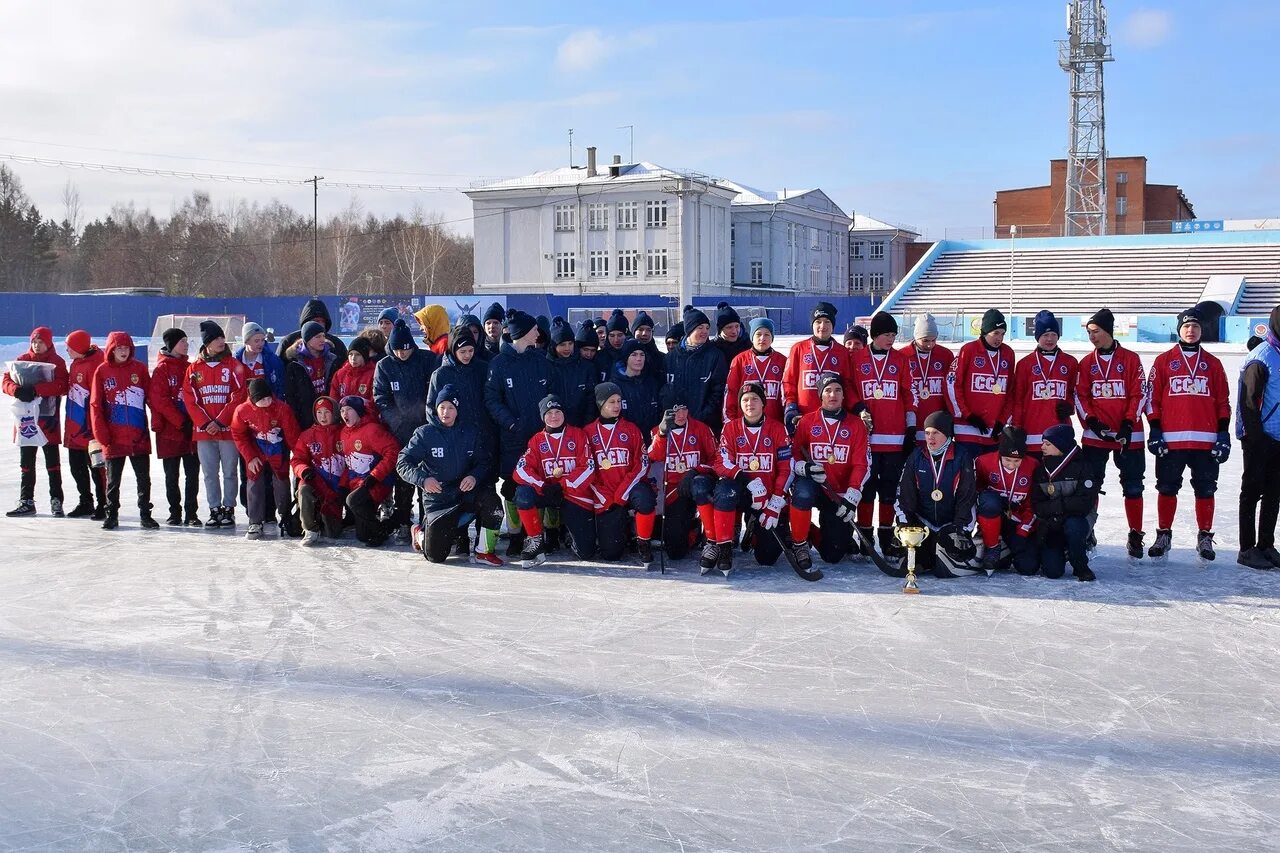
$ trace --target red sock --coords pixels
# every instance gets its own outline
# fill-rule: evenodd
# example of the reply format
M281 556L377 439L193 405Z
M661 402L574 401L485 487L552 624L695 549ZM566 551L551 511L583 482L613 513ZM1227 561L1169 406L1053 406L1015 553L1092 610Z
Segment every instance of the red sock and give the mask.
M542 521L539 510L535 509L519 509L518 512L526 534L530 536L540 535L543 531Z
M1143 518L1143 497L1124 498L1126 517L1131 531L1141 531Z
M792 506L790 510L790 525L793 541L798 542L807 541L812 521L812 511L808 509L802 509Z
M637 538L644 540L648 540L652 538L655 521L655 513L637 513L635 519Z
M1205 531L1211 531L1215 512L1215 500L1213 497L1195 498L1195 512L1198 528Z
M880 526L892 526L894 519L894 506L890 503L881 502L878 506L878 521Z
M697 506L698 515L701 521L704 534L708 540L715 541L715 529L714 512L713 505L710 503Z
M1159 529L1171 529L1172 527L1177 507L1177 495L1171 495L1159 494L1157 498L1157 506L1158 520L1157 524Z
M992 517L978 516L978 522L982 535L983 542L985 547L990 548L995 547L998 543L1001 532L1002 520L1000 516Z
M872 526L872 511L873 507L872 502L868 501L859 504L857 510L857 526L867 528Z
M734 527L736 519L736 511L715 509L714 513L715 529L715 541L720 544L731 543L734 537Z

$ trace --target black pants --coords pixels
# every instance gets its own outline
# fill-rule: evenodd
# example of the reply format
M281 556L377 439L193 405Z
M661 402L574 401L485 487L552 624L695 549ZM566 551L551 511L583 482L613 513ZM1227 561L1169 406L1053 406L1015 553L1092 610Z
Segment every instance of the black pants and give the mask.
M1239 507L1239 542L1241 550L1257 547L1274 547L1277 518L1280 514L1280 442L1267 438L1258 443L1248 442L1243 443L1243 469Z
M411 521L413 505L416 491L414 486L397 477L393 487L394 512L391 520L394 525L399 526L409 525Z
M366 489L356 489L347 496L346 503L355 526L357 539L364 543L375 546L382 546L392 531L392 527L378 520L378 504L372 500L370 491Z
M80 449L68 449L69 467L79 495L79 503L88 506L94 505L96 496L96 507L106 507L106 469L93 469L90 464L88 451Z
M20 467L21 471L20 488L20 500L34 500L36 455L39 448L34 446L21 446L20 451ZM63 500L63 494L60 461L60 444L47 444L42 447L49 480L50 498Z
M335 539L340 538L343 527L341 515L334 516L321 511L322 497L310 484L303 482L298 485L297 496L297 505L302 524L306 530L318 532L323 531L326 536Z
M185 455L162 459L165 478L166 493L170 514L174 516L182 515L184 510L187 518L194 518L198 511L198 494L200 471L199 455L194 452ZM180 488L179 477L180 472L185 472L184 488Z
M1210 450L1202 449L1171 450L1163 457L1156 457L1155 468L1158 493L1164 495L1177 495L1182 487L1184 470L1190 470L1190 482L1195 498L1204 498L1213 497L1217 489L1219 472L1219 462L1212 457Z
M126 462L132 467L137 485L138 507L141 513L148 514L152 508L150 497L151 488L150 479L150 456L146 454L139 454L128 457L120 457L109 459L107 465L108 474L107 481L107 508L109 513L116 514L120 507L120 490L121 478Z
M492 486L478 486L471 491L459 494L458 503L443 507L429 504L424 501L425 493L419 493L419 514L423 530L423 552L426 559L439 564L446 561L461 536L465 536L470 522L476 520L478 528L496 530L501 524L503 513L499 497Z

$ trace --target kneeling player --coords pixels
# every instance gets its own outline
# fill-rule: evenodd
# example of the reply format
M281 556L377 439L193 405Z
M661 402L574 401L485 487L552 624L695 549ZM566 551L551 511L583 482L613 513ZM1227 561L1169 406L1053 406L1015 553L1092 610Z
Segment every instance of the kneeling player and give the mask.
M717 453L716 439L706 425L690 416L686 401L677 400L656 428L648 452L649 459L660 467L665 484L662 511L663 548L671 559L682 559L696 542L695 509L707 541L714 547L715 535L713 492L716 476L713 468Z
M527 449L517 463L513 474L516 504L527 536L522 549L521 565L528 569L546 561L543 551L543 530L540 509L561 509L563 525L569 536L571 549L581 559L593 559L596 549L592 479L595 470L585 433L579 428L566 424L563 404L557 395L550 393L539 402L539 412L545 427L530 438Z
M337 423L337 403L331 396L317 397L313 405L314 423L298 437L291 454L291 467L298 483L296 499L303 531L302 546L312 547L320 544L321 531L331 539L340 539L343 527L342 522L345 491L342 485L346 469L340 441L341 430Z
M615 561L622 558L629 527L628 510L634 511L637 555L647 570L652 562L651 540L655 522L656 497L648 479L648 464L641 431L635 424L621 417L622 397L620 387L611 381L596 385L594 393L600 416L584 429L596 464L592 484L598 497L595 522L598 556L604 560Z
M938 578L969 576L979 573L973 563L976 551L969 529L973 524L976 500L976 479L973 464L965 453L958 453L954 440L954 427L951 415L942 411L931 414L925 421L925 446L912 452L903 470L897 505L899 525L924 527L929 535L917 549L917 570L930 571ZM900 573L905 576L906 556L901 563Z
M391 432L371 414L363 397L350 395L341 399L339 412L343 425L340 435L346 466L347 505L353 519L358 540L372 547L381 546L394 530L394 520L379 520L378 508L390 493L395 482L395 466L400 448Z
M1074 576L1080 581L1094 581L1095 576L1088 566L1087 541L1091 528L1090 517L1097 500L1100 484L1097 480L1093 464L1075 444L1073 427L1068 423L1053 425L1044 431L1041 448L1043 457L1033 476L1032 500L1037 519L1037 534L1041 543L1040 566L1046 578L1061 578L1067 562L1071 564Z
M758 525L751 539L758 565L773 565L781 554L781 541L773 532L786 505L783 493L790 474L790 445L783 425L764 416L766 393L760 382L746 382L739 391L739 407L744 415L725 424L714 469L720 477L713 492L715 535L703 552L701 566L703 575L717 568L727 577L732 568L734 530L739 510L749 514L747 526Z
M466 421L460 421L460 395L454 385L444 385L438 389L425 424L417 428L397 459L396 474L419 490L419 514L421 521L412 532L413 545L431 562L444 563L460 536L466 537L471 520L476 520L481 530L497 531L502 519L502 510L495 489L486 485L492 472L493 455L483 444L480 432ZM480 535L476 543L473 562L483 565L502 566L502 561L488 551L488 544L495 537Z
M811 564L808 541L814 508L819 510L820 536L817 546L820 555L826 563L837 563L847 555L857 551L852 535L863 487L868 477L871 463L868 435L862 419L848 413L844 406L844 392L839 374L825 374L820 381L821 409L802 416L798 423L792 445L792 467L795 474L791 487L790 529L792 549L799 567L808 568Z
M978 493L977 512L984 549L981 568L989 572L1011 565L1021 574L1033 576L1039 569L1038 551L1033 536L1035 520L1029 496L1037 460L1028 456L1026 431L1007 425L998 437L997 452L980 455L975 462Z

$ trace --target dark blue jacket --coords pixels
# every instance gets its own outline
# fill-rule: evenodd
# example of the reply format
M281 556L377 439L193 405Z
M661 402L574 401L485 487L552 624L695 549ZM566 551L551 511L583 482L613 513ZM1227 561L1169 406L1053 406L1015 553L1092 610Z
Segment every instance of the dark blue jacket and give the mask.
M441 364L432 375L429 387L428 400L434 400L439 389L447 385L453 385L459 395L461 416L468 424L477 427L487 448L496 454L497 436L495 425L485 405L484 390L488 374L488 363L475 356L468 365L461 365L454 356L452 343L459 330L455 328L450 334L450 345Z
M264 376L271 386L273 394L277 399L285 399L285 365L281 358L269 346L265 346L260 357L263 366ZM243 364L245 347L241 345L234 353L234 357Z
M486 407L496 426L500 440L501 462L500 472L505 477L510 474L518 458L524 453L529 439L543 427L538 408L539 401L557 389L554 371L544 351L531 346L520 354L511 343L504 342L498 354L491 359L484 394Z
M691 416L705 424L718 434L721 427L723 401L727 379L728 368L721 351L710 342L696 349L689 349L686 339L665 356L666 380L661 399L663 410L669 408L678 397L687 402Z
M483 448L479 432L466 422L465 410L459 408L459 421L451 427L445 427L434 413L427 420L425 424L417 428L397 458L396 473L406 482L421 488L429 477L433 477L443 486L440 493L422 493L423 504L429 509L445 509L459 502L459 483L467 476L475 477L478 486L492 475L492 455Z
M565 409L566 420L571 425L582 427L597 417L598 413L595 406L594 389L599 380L597 369L593 361L584 361L576 352L568 357L560 357L552 350L547 350L547 358L554 371L556 379L556 390L561 396Z
M402 361L393 354L388 354L377 362L374 375L374 401L378 407L380 416L402 447L408 442L417 428L425 423L429 386L432 373L440 366L440 358L432 351L418 348L415 342L410 358Z
M623 402L622 417L635 424L641 431L643 437L647 443L653 430L661 420L663 411L660 402L660 387L658 381L646 372L637 377L628 377L623 370L617 370L610 379L621 388Z
M897 506L899 520L907 524L921 523L935 531L949 525L965 528L970 527L976 519L977 488L974 464L967 457L957 456L953 440L945 452L946 461L942 464L941 477L935 478L934 461L927 448L919 447L911 452L904 467L899 487ZM942 499L935 501L932 495L935 490L942 492Z

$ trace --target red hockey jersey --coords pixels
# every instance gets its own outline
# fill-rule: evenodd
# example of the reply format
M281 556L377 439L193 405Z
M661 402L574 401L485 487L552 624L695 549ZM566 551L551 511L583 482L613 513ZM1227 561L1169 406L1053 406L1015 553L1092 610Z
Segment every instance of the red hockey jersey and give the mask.
M595 472L592 478L592 485L597 497L597 509L602 511L612 506L624 505L632 489L648 474L648 461L642 434L636 425L621 417L612 425L607 425L597 419L584 428L594 460Z
M189 367L187 358L161 352L158 357L155 369L151 376L148 399L152 414L152 429L156 434L156 456L161 459L174 458L191 453L194 448L191 430L191 420L187 414L183 397L183 389L187 371Z
M753 428L747 426L744 419L738 418L725 424L721 437L714 470L721 477L733 478L741 472L764 483L768 496L782 496L791 474L791 447L785 430L780 422L765 418L760 426Z
M656 427L653 431L648 456L651 462L665 465L666 502L671 503L677 499L676 488L687 472L695 471L701 474L713 474L718 452L717 440L709 428L702 422L690 417L685 427L674 428L667 436L662 435Z
M818 382L822 374L828 372L836 373L841 377L847 402L851 397L853 376L851 366L851 355L848 350L833 339L828 345L818 345L813 338L807 338L794 344L787 359L783 377L783 392L784 404L796 403L803 414L819 409L821 404Z
M89 397L91 392L93 375L106 358L103 349L94 347L91 352L80 358L72 360L68 368L68 384L63 443L68 449L87 450L89 441L93 438L90 418Z
M977 457L975 461L977 488L979 494L984 491L994 491L1006 499L1008 516L1019 524L1023 535L1029 534L1034 526L1035 514L1029 497L1034 473L1038 463L1034 457L1023 458L1013 473L1004 469L998 453L987 453Z
M871 452L902 452L907 428L916 426L916 404L909 356L900 349L877 354L869 345L852 354L851 367L854 377L851 397L846 400L850 409L859 412L864 408L871 413L873 429L870 439Z
M852 486L861 491L869 474L872 449L862 418L845 412L838 421L827 418L821 410L803 416L798 423L792 442L792 462L801 461L822 463L826 476L826 484L837 493L842 493Z
M1079 363L1075 357L1060 350L1048 356L1037 348L1018 361L1015 369L1013 423L1027 432L1027 449L1033 452L1039 452L1044 430L1062 421L1057 414L1058 405L1065 402L1074 412Z
M291 450L290 466L297 479L302 480L308 469L316 474L309 483L321 498L321 512L332 517L341 518L343 513L342 485L346 472L346 461L340 450L341 427L336 424L325 426L314 424L299 435Z
M1147 388L1144 370L1139 356L1116 342L1112 353L1102 356L1095 349L1080 361L1076 392L1076 408L1083 425L1089 417L1095 417L1113 432L1119 430L1123 421L1129 420L1134 426L1131 449L1141 449L1145 442L1141 417L1147 405ZM1117 443L1099 438L1095 431L1085 426L1082 443L1086 446L1116 448Z
M247 371L243 364L233 357L229 349L214 357L198 357L188 368L183 389L183 399L194 426L194 441L213 440L231 440L231 436L223 431L213 436L203 430L212 422L229 429L235 408L247 398Z
M948 396L955 422L955 437L957 441L992 446L997 443L990 430L1009 422L1013 409L1013 372L1015 360L1013 349L1004 343L994 352L988 349L982 339L964 343L949 369L947 379ZM988 432L984 435L966 421L972 414L981 417L988 427Z
M763 385L766 393L765 416L770 419L781 421L784 409L783 376L787 363L787 357L773 349L762 355L749 348L734 357L729 367L723 411L723 422L742 416L738 401L738 393L745 382L757 382Z
M368 411L376 413L377 408L373 398L373 381L376 365L376 361L368 360L361 368L353 368L349 362L343 364L335 373L331 382L331 396L337 401L346 396L358 396L366 400Z
M147 395L150 379L145 365L133 357L134 343L126 332L110 332L104 351L109 354L118 346L129 346L130 355L123 364L112 361L110 357L95 371L90 398L91 424L94 437L102 445L106 458L111 459L150 453L151 447L146 411Z
M343 487L353 491L361 486L367 478L372 480L369 495L374 504L380 504L390 493L400 446L385 426L366 414L355 426L342 425L338 449L344 456L346 471Z
M233 416L231 434L241 458L247 464L255 459L261 459L277 477L285 478L288 474L288 450L297 442L300 432L297 421L290 407L281 400L273 399L269 406L260 407L251 401L245 401L237 407ZM249 479L255 479L262 474L261 468L258 475L249 474L245 469Z
M530 438L525 452L517 463L512 477L516 482L531 486L540 491L548 479L557 479L561 483L565 500L594 512L596 503L592 480L596 470L586 433L580 428L566 424L558 436L543 430L536 433Z
M922 426L924 421L929 415L947 408L946 389L946 379L948 371L954 359L953 353L944 346L936 345L927 353L918 351L913 343L901 349L909 356L916 403L917 426ZM923 430L917 433L917 444L923 444Z
M1183 351L1180 345L1176 345L1155 359L1150 376L1150 398L1149 417L1152 422L1160 424L1164 439L1171 450L1184 449L1209 450L1215 443L1218 430L1227 430L1230 416L1229 391L1224 368L1217 357L1201 348L1189 353Z

